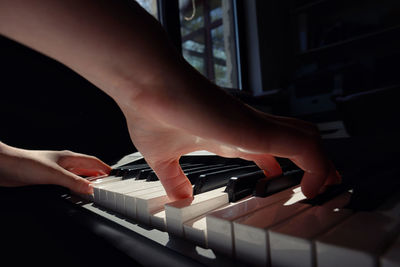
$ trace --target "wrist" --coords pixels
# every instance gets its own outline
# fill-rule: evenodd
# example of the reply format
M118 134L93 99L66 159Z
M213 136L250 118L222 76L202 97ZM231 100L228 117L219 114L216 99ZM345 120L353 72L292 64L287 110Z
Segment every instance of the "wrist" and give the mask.
M7 145L2 142L0 142L0 157L2 157L8 154L9 154L9 152L11 148L11 147Z
M130 109L143 105L149 107L153 107L161 105L180 100L182 105L182 100L198 91L199 92L210 86L209 81L185 62L183 58L181 59L163 63L159 62L156 67L141 68L140 70L131 67L130 71L126 71L116 74L112 80L114 81L109 91L109 95L118 103L121 109L127 108Z

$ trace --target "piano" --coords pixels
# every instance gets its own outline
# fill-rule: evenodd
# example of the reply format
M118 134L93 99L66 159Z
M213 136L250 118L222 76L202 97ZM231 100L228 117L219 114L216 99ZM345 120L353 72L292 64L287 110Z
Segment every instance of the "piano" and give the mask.
M307 266L400 266L400 182L397 178L399 170L395 162L396 145L390 149L381 147L383 139L369 140L370 147L365 147L365 140L346 138L324 139L327 148L343 178L343 184L331 188L313 200L306 200L298 185L302 174L294 165L283 159L278 159L283 169L283 176L267 181L254 163L236 159L227 159L205 152L198 152L183 156L181 160L182 167L194 186L195 198L170 202L157 178L138 152L125 156L113 166L113 170L109 176L95 179L94 196L78 196L65 192L61 196L73 219L111 244L116 249L136 263L148 266ZM380 156L371 156L372 150Z

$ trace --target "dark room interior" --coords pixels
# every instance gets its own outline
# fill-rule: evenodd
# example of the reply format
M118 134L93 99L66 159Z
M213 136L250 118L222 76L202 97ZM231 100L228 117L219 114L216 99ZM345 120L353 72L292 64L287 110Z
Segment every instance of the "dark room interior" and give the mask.
M138 3L159 20L171 40L189 63L206 77L235 97L255 108L275 115L293 117L314 123L318 126L325 149L344 179L355 174L361 192L358 199L355 195L351 203L354 209L369 212L375 209L390 196L398 194L399 123L400 51L400 2L393 0L351 0L284 0L143 0ZM111 166L124 156L137 151L130 138L124 116L114 100L89 82L61 63L5 37L0 36L0 69L1 83L0 112L2 119L0 141L9 145L26 149L55 150L67 150L96 156ZM177 253L173 239L163 246L113 222L67 201L61 195L69 194L67 189L52 185L17 187L0 187L0 234L2 242L1 257L15 267L24 264L87 266L111 263L115 266L158 265L163 260L166 266L222 266L220 261L202 260ZM221 256L225 265L247 266L234 258ZM398 244L399 226L389 242ZM152 254L159 260L137 260L141 256L150 258ZM151 230L151 226L142 225L144 229ZM125 248L134 245L130 251Z

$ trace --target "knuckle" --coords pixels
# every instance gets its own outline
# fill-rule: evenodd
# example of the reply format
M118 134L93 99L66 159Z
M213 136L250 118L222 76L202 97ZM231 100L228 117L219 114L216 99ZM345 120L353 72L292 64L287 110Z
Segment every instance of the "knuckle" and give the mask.
M66 157L70 156L74 156L75 154L75 153L69 150L61 150L63 151L59 151L60 156Z

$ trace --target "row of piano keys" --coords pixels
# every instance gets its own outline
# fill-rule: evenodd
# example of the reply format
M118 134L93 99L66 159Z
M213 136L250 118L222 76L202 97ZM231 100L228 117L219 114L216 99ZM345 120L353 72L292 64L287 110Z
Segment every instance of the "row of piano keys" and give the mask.
M199 155L184 156L181 164L184 171L193 183L196 194L193 199L185 199L171 202L154 173L141 159L113 169L110 176L94 180L94 203L125 217L181 237L234 258L245 264L260 266L400 266L400 239L398 235L400 228L400 195L391 197L380 209L371 212L357 212L346 208L351 198L351 190L342 190L316 201L307 201L298 186L293 186L278 192L262 197L253 196L257 188L245 189L241 187L235 192L225 192L227 182L232 183L233 177L243 177L250 173L257 173L257 167L248 162L224 159L211 155ZM282 166L285 173L293 172L292 166ZM246 186L257 187L254 182Z

